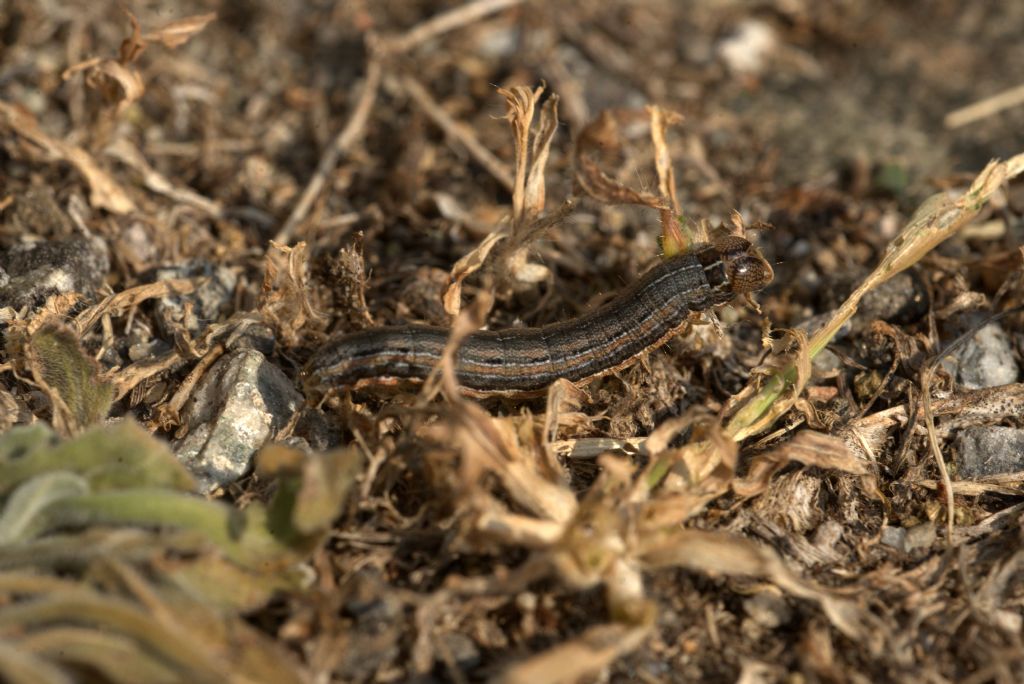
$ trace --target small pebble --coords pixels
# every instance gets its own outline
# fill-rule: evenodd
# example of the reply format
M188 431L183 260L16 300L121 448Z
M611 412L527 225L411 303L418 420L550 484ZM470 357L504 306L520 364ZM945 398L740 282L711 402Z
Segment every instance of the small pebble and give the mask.
M187 295L169 295L158 300L155 308L158 321L166 334L172 335L179 326L184 326L193 335L200 333L211 323L217 321L230 311L237 282L237 276L234 271L226 267L214 265L204 261L196 260L180 265L162 268L156 271L156 281L179 279L195 279L199 281L194 292ZM191 315L187 315L185 303L190 301L192 305Z
M190 433L175 445L175 453L198 479L202 491L209 491L234 481L250 469L253 455L266 442L273 439L303 405L303 399L283 372L256 350L241 350L217 361L199 383L186 406L184 417Z
M1024 472L1024 429L1000 426L968 427L961 431L957 438L956 443L959 454L957 459L958 477L967 479Z
M90 295L101 285L109 269L108 251L104 242L98 238L80 236L65 240L27 243L17 245L0 253L0 308L8 306L18 310L26 306L35 307L41 306L47 298L54 295L75 292Z
M981 328L971 339L966 341L958 353L944 360L944 365L948 370L955 371L957 378L961 385L969 389L974 389L998 386L1016 382L1019 375L1019 368L1016 362L1010 338L998 323L993 322Z

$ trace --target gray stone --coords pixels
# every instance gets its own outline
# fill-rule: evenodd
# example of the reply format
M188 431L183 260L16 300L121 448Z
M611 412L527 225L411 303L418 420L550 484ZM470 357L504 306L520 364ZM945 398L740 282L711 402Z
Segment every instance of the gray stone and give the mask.
M876 320L882 320L896 324L907 324L918 320L927 313L929 305L928 290L915 270L900 273L867 292L861 301L854 322L855 327L863 327Z
M906 551L911 552L920 549L929 549L936 539L936 525L931 520L906 529L905 542Z
M892 526L883 527L881 533L881 543L891 547L903 553L910 553L916 550L929 548L936 539L936 528L934 522L929 521L908 528Z
M467 670L477 667L481 661L481 654L474 641L469 637L463 634L455 632L450 632L440 636L440 641L450 654L454 662L460 669Z
M156 270L156 281L186 278L200 280L195 291L188 295L169 295L158 300L155 308L156 314L164 332L170 334L180 326L185 327L193 335L202 331L211 323L216 321L229 311L232 303L237 282L237 276L233 270L223 266L215 266L205 261L195 260L182 264ZM185 303L190 301L192 306L191 315L186 315Z
M1016 363L1010 339L1004 330L996 323L990 323L978 331L971 339L966 341L961 351L952 358L960 384L969 389L998 386L1015 382L1019 374L1019 369Z
M793 615L784 598L768 591L763 591L743 601L743 607L748 617L761 627L768 629L774 629L789 621Z
M966 479L1013 473L1024 471L1024 429L997 426L967 428L961 431L957 438L958 456L958 476Z
M276 341L273 329L264 323L258 322L253 322L229 336L226 340L227 349L231 351L249 349L253 349L269 356L274 352Z
M218 360L200 382L185 409L184 420L190 432L174 446L176 454L197 478L203 491L208 491L236 480L250 468L253 455L264 443L275 438L303 405L303 399L283 372L256 350L242 350Z
M881 543L896 549L902 552L906 552L906 531L903 527L888 526L882 527L880 538Z
M0 253L0 308L8 306L18 310L24 307L36 307L42 305L49 296L75 292L88 295L93 293L102 283L109 269L108 249L100 238L79 236L64 240L20 244Z

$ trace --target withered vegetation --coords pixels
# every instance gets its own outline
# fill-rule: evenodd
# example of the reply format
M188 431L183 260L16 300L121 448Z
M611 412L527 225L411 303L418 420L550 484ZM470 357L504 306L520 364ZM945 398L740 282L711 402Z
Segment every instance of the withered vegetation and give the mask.
M941 0L924 10L887 3L549 2L506 0L304 3L151 3L6 1L0 5L0 582L0 680L16 682L621 681L1024 681L1024 458L1000 472L963 472L967 430L1024 428L1024 249L1024 106L1008 65L1024 63L1022 6L979 9ZM776 280L765 292L696 321L691 330L627 368L579 387L558 380L541 399L469 398L460 391L452 362L459 342L476 329L544 325L596 306L662 256L683 252L718 230L748 235L773 265ZM204 496L181 455L211 370L243 350L267 362L306 402L276 426L247 475ZM302 365L330 335L410 321L450 328L444 359L421 386L328 390L303 381ZM1000 336L999 382L967 382L962 368L975 363L983 334Z

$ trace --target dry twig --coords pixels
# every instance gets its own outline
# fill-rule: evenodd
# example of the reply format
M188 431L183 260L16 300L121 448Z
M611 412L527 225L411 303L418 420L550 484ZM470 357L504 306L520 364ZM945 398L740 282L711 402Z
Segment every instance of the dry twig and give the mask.
M382 66L378 58L372 57L368 60L363 89L348 121L322 156L314 173L286 221L274 238L275 242L286 244L292 240L298 227L305 219L314 202L320 194L327 180L328 175L334 170L342 156L347 153L363 134L379 89L382 75Z

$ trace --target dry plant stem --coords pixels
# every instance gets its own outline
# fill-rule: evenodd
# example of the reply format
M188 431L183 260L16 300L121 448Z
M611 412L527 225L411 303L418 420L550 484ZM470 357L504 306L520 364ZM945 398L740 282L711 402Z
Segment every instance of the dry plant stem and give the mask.
M105 314L119 315L144 301L155 298L173 295L184 295L191 294L202 280L180 279L171 279L136 286L108 296L98 303L78 314L74 320L75 327L80 335L85 335Z
M136 210L135 203L122 187L116 182L112 176L102 169L88 152L79 146L53 138L41 130L37 121L26 111L0 100L0 128L7 128L13 131L23 139L49 156L50 160L65 161L75 167L85 179L90 188L90 203L93 207L104 209L116 214L126 214Z
M983 119L1010 108L1024 104L1024 83L948 113L944 120L944 124L947 129L954 129Z
M106 148L105 153L116 158L137 171L142 177L143 184L154 193L162 195L179 203L191 206L208 215L217 218L223 218L223 208L219 202L210 199L190 188L174 184L165 176L154 169L144 157L140 150L127 139L122 138L117 140Z
M940 448L938 444L931 405L931 381L936 367L934 363L926 367L921 373L921 384L923 408L929 446L939 471L945 495L947 545L953 547L955 503L954 492L951 478Z
M453 119L417 80L409 76L401 78L401 87L407 94L447 136L459 142L471 156L510 192L514 190L514 179L506 164L497 157L479 141L469 128Z
M224 353L225 349L223 345L217 344L204 355L181 384L178 390L167 404L173 418L177 422L181 411L190 396L195 386L212 364Z
M306 218L313 203L320 194L327 180L328 175L337 165L340 158L361 138L378 93L382 75L382 68L380 60L374 56L368 60L363 89L347 123L321 158L317 168L285 223L273 240L282 243L287 243L292 239L299 224Z
M977 177L969 190L960 199L952 200L941 194L932 196L923 203L900 234L890 244L880 264L849 297L826 324L808 342L808 355L812 359L829 343L840 327L856 313L860 301L868 292L915 263L937 245L954 234L976 216L991 195L1004 182L1020 174L1024 167L1024 154L1019 154L1005 162L991 162ZM739 442L766 427L759 424L762 417L797 379L797 366L791 363L782 370L771 375L757 394L748 401L726 424L725 433Z
M107 379L115 383L114 401L118 401L142 382L172 368L183 359L178 351L172 351L156 359L149 359L132 364L106 376Z
M954 488L938 443L931 401L931 383L935 373L942 361L954 352L986 325L1024 310L1024 306L1020 306L989 317L960 336L951 343L922 370L921 377L922 406L929 446L938 468L945 492L947 543L952 548L953 542L955 509Z
M441 13L417 25L404 34L384 41L382 48L385 52L392 53L404 52L432 38L471 23L488 15L522 3L524 0L475 0Z

